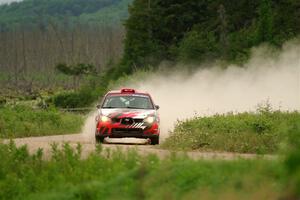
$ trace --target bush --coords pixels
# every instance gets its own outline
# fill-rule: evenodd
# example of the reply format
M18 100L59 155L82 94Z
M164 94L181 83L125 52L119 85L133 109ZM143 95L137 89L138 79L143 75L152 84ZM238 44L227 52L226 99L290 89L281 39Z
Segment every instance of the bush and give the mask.
M61 108L77 108L88 107L90 106L102 97L106 93L108 88L107 88L109 83L113 78L109 72L108 70L107 72L103 74L100 76L91 76L86 79L86 83L83 85L81 87L78 91L73 91L58 93L60 94L55 95L47 100L47 104L52 104L56 107Z
M221 151L226 151L246 153L273 153L279 150L279 146L286 138L286 130L294 125L298 121L300 121L300 115L297 111L292 113L276 111L268 111L262 112L258 113L249 113L218 115L207 117L196 117L196 118L180 122L176 126L173 132L163 145L165 148L186 149L195 149Z
M59 94L53 97L53 102L56 107L65 108L77 108L84 107L91 104L94 100L92 94L88 91L80 92L67 92Z
M36 110L31 108L27 106L20 106L10 107L6 107L0 108L0 138L8 138L27 137L32 136L51 135L77 133L79 132L83 123L83 116L67 113L62 113L52 109L46 110Z

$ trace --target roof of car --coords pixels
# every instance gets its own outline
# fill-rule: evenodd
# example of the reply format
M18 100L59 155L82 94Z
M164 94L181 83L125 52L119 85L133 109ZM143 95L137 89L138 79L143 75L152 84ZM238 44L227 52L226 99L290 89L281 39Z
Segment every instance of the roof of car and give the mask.
M136 94L149 95L149 93L135 90L136 89L121 89L119 90L113 90L108 92L107 95L110 94L110 95L113 94L117 94L115 95L119 94L122 94L127 95Z

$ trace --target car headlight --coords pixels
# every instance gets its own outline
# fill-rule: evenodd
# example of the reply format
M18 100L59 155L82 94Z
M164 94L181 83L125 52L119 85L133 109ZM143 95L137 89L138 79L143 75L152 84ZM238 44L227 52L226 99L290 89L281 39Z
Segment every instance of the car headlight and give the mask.
M106 116L101 116L100 119L102 122L106 122L110 121L110 118Z
M147 117L144 121L150 124L151 124L155 121L155 117L154 116L151 116Z

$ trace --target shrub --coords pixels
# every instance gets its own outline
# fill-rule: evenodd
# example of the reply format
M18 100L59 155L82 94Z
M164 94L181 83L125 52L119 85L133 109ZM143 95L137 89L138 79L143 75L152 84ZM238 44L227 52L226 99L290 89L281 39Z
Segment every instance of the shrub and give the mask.
M84 107L91 104L94 100L92 94L88 91L82 91L80 92L67 92L59 94L53 97L53 102L56 107L65 108L77 108Z
M107 72L101 76L91 76L85 79L86 83L82 85L80 89L75 91L63 92L53 96L47 100L47 104L52 104L56 107L61 108L77 108L88 107L92 105L94 103L106 93L108 84L112 78Z
M186 149L196 149L209 150L226 151L248 153L273 153L279 150L280 144L285 140L286 136L285 132L288 128L293 126L296 122L300 120L300 115L297 111L292 113L276 111L265 111L267 112L233 114L217 115L209 117L198 117L188 120L179 122L176 126L173 132L163 145L165 148Z
M35 110L30 107L26 106L20 106L10 107L6 107L0 108L0 138L7 138L26 137L31 136L50 135L72 133L78 133L83 125L83 117L79 115L67 113L61 113L54 109L42 110Z

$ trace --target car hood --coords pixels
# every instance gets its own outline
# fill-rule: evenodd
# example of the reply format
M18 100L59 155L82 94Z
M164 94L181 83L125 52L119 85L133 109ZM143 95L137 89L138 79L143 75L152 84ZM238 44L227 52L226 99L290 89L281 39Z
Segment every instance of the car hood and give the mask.
M143 119L149 116L157 115L155 110L137 109L101 109L100 111L100 115L109 116L107 117L114 118L125 118L129 117L132 118Z

